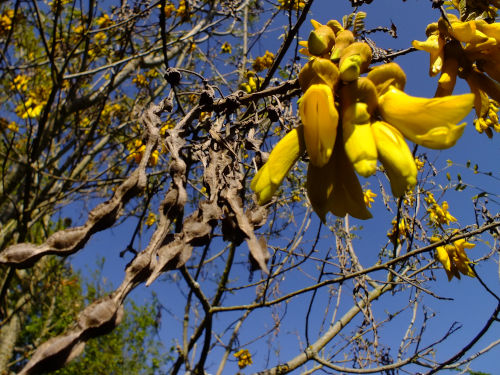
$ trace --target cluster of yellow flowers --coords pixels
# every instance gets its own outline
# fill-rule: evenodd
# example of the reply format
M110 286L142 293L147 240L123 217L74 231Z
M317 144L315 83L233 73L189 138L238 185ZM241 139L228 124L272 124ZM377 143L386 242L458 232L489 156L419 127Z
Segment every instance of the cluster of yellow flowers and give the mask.
M252 358L250 352L246 349L241 349L233 355L238 359L238 365L240 369L252 364Z
M413 47L430 53L430 64L429 75L434 76L441 72L435 96L450 95L455 87L457 76L466 80L470 88L471 92L475 94L475 100L474 105L477 117L476 128L479 132L484 132L491 138L493 134L493 130L500 132L497 113L498 106L491 106L490 98L499 103L500 99L500 23L488 23L484 20L480 19L462 22L454 14L447 14L447 19L440 18L438 22L427 25L426 31L427 41L413 41Z
M332 20L325 25L312 21L314 29L306 42L300 42L305 48L302 52L311 58L299 73L299 83L304 94L299 101L299 114L303 125L288 133L273 149L267 161L254 177L251 186L256 193L260 204L269 202L284 178L298 159L307 151L309 158L306 187L312 207L323 221L328 212L341 217L348 214L361 220L372 216L366 207L363 192L355 172L364 177L372 176L377 171L377 158L381 162L389 178L393 195L399 198L416 185L417 169L414 158L404 138L420 145L434 149L445 149L454 145L463 132L465 124L457 125L473 108L474 94L468 94L427 99L414 97L403 92L407 77L397 63L388 63L370 68L372 52L368 44L356 41L352 32L342 27L338 21Z
M13 132L17 132L19 131L19 127L15 121L8 122L7 120L1 117L0 118L0 129L4 130L7 129Z
M41 101L35 94L30 94L26 100L18 105L15 109L17 115L23 119L32 118L37 118L41 113L46 103L45 101Z
M289 10L300 10L305 7L305 2L302 0L278 0L279 6L280 9Z
M371 208L371 204L374 202L374 198L378 195L374 193L373 193L371 189L365 189L367 190L363 190L363 194L364 202L367 207Z
M470 265L472 263L465 252L465 248L470 249L476 246L475 245L466 241L464 238L443 246L438 246L436 249L436 258L443 266L446 272L449 282L454 276L460 279L460 273L467 276L476 277ZM438 237L437 240L441 240Z
M143 87L147 87L149 83L149 82L144 74L138 73L132 80L132 81L138 88Z
M226 42L223 43L221 47L221 53L225 53L230 54L232 53L232 47L230 43L226 41Z
M396 238L398 243L401 242L401 238L403 238L407 237L410 231L405 218L403 217L401 218L400 219L398 223L396 219L391 220L391 226L392 226L391 230L387 232L387 237L391 239L395 236L397 236Z
M96 19L96 24L101 28L106 28L111 26L114 25L114 21L110 19L109 15L107 14L103 14L102 16Z
M157 215L152 212L149 212L148 216L145 222L145 223L147 227L151 227L156 221L157 220L156 216Z
M267 50L263 56L258 56L254 61L252 66L255 71L258 72L262 71L271 67L275 57L273 53Z
M134 142L128 144L127 148L130 152L126 159L127 163L131 163L134 162L138 164L142 159L144 153L146 149L146 145L143 144L141 140L135 140ZM160 152L158 150L154 150L151 155L148 161L148 166L156 166L158 162Z
M0 16L0 36L7 34L7 32L11 30L14 16L14 10L10 9L6 9L8 10L3 11L1 15Z
M11 90L17 90L21 92L23 92L27 91L29 79L27 76L23 75L17 75L14 79L10 86Z
M160 135L163 137L165 137L167 133L166 134L167 130L172 129L175 127L175 121L172 119L174 118L169 118L169 119L165 121L165 122L160 129Z
M449 206L446 200L440 206L436 201L432 193L428 192L426 197L424 199L427 205L427 211L429 214L429 218L431 225L440 226L444 224L449 225L451 221L456 223L457 219L449 213Z
M165 5L163 10L166 18L169 18L175 10L175 5L170 2L171 1L166 1ZM161 4L160 5L159 3L158 8L161 8Z
M252 71L248 71L245 75L247 79L247 82L242 82L239 86L240 89L246 91L244 92L251 93L257 91L259 82L260 81L260 77L256 76L254 72Z
M443 246L436 247L436 258L443 266L447 274L449 282L454 276L460 279L460 273L469 276L474 277L474 273L470 266L471 262L465 252L465 248L472 249L475 245L464 240L464 238ZM430 225L440 229L444 225L448 225L452 222L457 222L456 218L450 214L448 202L444 201L440 206L436 201L432 193L429 191L424 199L427 205L427 211L429 214ZM441 236L433 236L430 241L434 243L441 240Z

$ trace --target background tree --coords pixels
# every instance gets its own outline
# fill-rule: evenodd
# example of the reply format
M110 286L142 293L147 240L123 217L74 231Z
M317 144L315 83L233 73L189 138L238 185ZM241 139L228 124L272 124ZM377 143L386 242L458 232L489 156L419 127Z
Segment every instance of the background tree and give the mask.
M458 167L484 179L467 181L450 173L455 164L439 165L438 153L415 145L410 156L416 177L396 194L394 172L379 149L382 164L362 190L352 169L335 168L336 187L325 193L326 174L311 172L322 156L311 147L310 134L305 134L307 153L292 140L301 152L285 178L286 170L270 171L275 160L290 158L287 148L270 152L280 139L289 142L311 120L304 106L331 94L343 124L348 123L347 81L362 82L351 73L417 54L417 48L431 52L431 75L443 71L436 95L453 104L450 63L476 96L461 96L468 105L441 107L445 117L459 108L476 107L475 129L490 136L498 129L498 75L486 60L496 58L496 2L459 1L421 3L433 15L426 42L406 43L401 50L391 50L384 37L397 37L398 26L385 18L386 25L368 29L365 22L378 2L351 1L331 11L308 40L305 54L326 55L339 70L340 83L328 81L312 67L312 79L296 79L308 59L299 60L299 52L312 29L305 21L314 1L207 1L203 0L110 2L47 1L6 1L0 6L1 80L5 94L2 98L1 189L0 370L38 373L51 370L78 371L89 366L99 373L99 340L122 352L112 359L131 371L221 373L253 365L266 374L287 373L300 368L304 374L320 370L352 373L408 371L433 373L446 368L462 368L500 343L499 339L475 345L491 330L500 312L500 298L475 270L494 262L499 231L497 174L479 167L480 160ZM77 299L78 288L62 288L73 276L59 259L83 250L97 233L133 222L135 229L126 235L127 245L106 256L129 258L121 285L106 294ZM476 276L491 305L471 337L456 341L458 326L432 309L448 297L441 295L444 281L435 278L442 263L449 277ZM174 337L164 337L166 347L176 346L173 362L159 361L152 337L160 304L179 323L166 319ZM134 318L122 317L126 298L136 287L160 282L166 291L156 305L126 309ZM473 215L455 218L452 197L465 189L474 190ZM362 200L352 206L347 200L315 201L321 194L356 194L370 207L373 201L376 223L358 221L370 215ZM390 110L382 106L385 80L377 89L377 110L367 117L387 120ZM344 151L333 153L332 163L340 163L352 157L347 144ZM381 234L377 241L361 242L370 224ZM349 56L341 50L355 40L371 59L357 49ZM58 307L32 313L33 306L53 302ZM151 340L143 354L137 348L146 337ZM464 250L483 243L474 256ZM138 355L124 364L124 351ZM422 71L406 71L407 77L424 75ZM326 95L324 84L339 89ZM154 361L147 369L139 365L146 360ZM77 359L86 344L90 349ZM450 355L445 348L456 343ZM383 201L374 202L375 192Z

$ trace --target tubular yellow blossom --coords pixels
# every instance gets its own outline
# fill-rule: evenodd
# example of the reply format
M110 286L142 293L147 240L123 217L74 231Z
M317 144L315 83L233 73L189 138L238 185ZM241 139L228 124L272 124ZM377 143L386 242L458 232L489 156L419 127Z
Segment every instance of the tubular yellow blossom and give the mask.
M338 32L336 36L334 49L333 47L331 55L331 60L337 62L340 60L342 52L344 49L355 41L354 35L351 30L343 30Z
M363 191L363 196L365 204L368 208L371 208L372 204L374 201L374 199L372 199L378 195L374 193L370 190L372 189L367 189Z
M466 94L436 98L423 98L410 96L394 87L390 87L387 92L379 97L379 110L383 119L398 129L407 138L413 142L432 149L445 149L453 146L463 133L465 124L455 125L471 111L474 100L474 94Z
M363 191L353 168L344 151L343 142L337 140L333 154L328 163L322 167L317 167L310 163L308 168L307 183L307 190L309 199L313 208L320 218L325 222L325 216L328 211L337 216L342 217L348 214L359 219L368 219L372 217L371 213L367 210L364 200Z
M438 86L434 97L441 97L446 96L452 94L455 86L459 68L458 57L458 50L461 49L459 43L455 42L449 42L445 47L444 55L445 59L441 73L441 75L438 81Z
M419 50L423 50L430 53L430 62L429 75L434 76L441 71L443 65L444 57L444 47L445 43L444 39L439 36L440 35L436 33L428 36L427 40L423 42L414 40L412 43L413 47Z
M250 352L246 349L241 349L233 355L238 359L238 365L241 370L247 366L252 364L252 358Z
M488 110L489 104L489 98L486 92L483 91L477 81L472 78L474 77L470 75L465 78L470 88L472 94L473 93L475 97L474 102L474 106L477 117L480 118L486 116Z
M367 72L369 66L372 58L372 52L367 43L359 42L354 42L342 50L339 64L340 78L344 81L352 81L357 79L361 73Z
M338 122L338 113L334 104L333 92L326 84L314 84L309 87L299 102L299 111L300 117L304 126L304 137L307 150L312 164L319 167L324 166L328 161L332 153L335 142Z
M302 90L304 93L312 84L325 84L333 90L338 81L339 73L337 66L328 59L317 57L309 61L299 72L299 83Z
M336 39L336 45L338 42L338 38L341 32L345 30L338 20L330 20L327 22L327 26L329 26L334 32L337 38Z
M292 130L279 141L270 154L268 160L264 165L257 173L253 179L251 185L252 190L257 194L259 204L264 204L271 200L272 197L278 188L288 172L305 150L303 135L303 126Z
M221 47L221 53L225 53L230 54L232 53L232 47L230 43L226 41L226 42L223 43Z
M492 38L498 43L500 43L500 24L498 23L493 23L489 24L484 20L479 19L474 21L476 29L480 32L488 37ZM492 44L494 43L489 42Z
M322 25L316 22L316 24L313 23L315 29L310 32L308 40L308 47L309 53L316 56L320 56L330 52L335 43L335 35L333 31L330 27L326 25Z
M460 279L460 273L467 276L476 277L470 265L472 263L469 259L465 251L466 247L468 249L475 247L475 245L466 241L465 239L459 239L461 240L454 241L453 244L448 244L444 246L440 246L436 248L436 258L443 266L450 282L454 276Z
M402 69L397 63L393 62L377 66L368 73L367 78L371 80L375 85L379 94L384 94L391 85L400 90L403 91L406 83L406 75Z
M149 227L151 227L156 221L156 215L152 212L151 211L148 215L147 220L146 218L145 224Z
M444 224L448 225L451 222L455 222L458 220L448 212L449 206L446 200L440 206L435 200L432 202L430 197L426 198L426 202L428 205L427 211L429 214L430 223L436 225L436 226ZM432 200L434 199L432 196Z
M377 104L377 97L375 85L367 78L363 77L341 88L340 95L342 106L342 117L343 137L346 154L353 165L357 173L365 177L367 177L375 173L377 160L377 150L370 125L370 118Z
M378 157L382 163L386 171L390 181L392 193L396 197L402 197L406 191L413 189L417 181L417 168L412 154L407 144L402 135L397 129L386 123L381 121L377 121L372 124L372 129L378 153Z

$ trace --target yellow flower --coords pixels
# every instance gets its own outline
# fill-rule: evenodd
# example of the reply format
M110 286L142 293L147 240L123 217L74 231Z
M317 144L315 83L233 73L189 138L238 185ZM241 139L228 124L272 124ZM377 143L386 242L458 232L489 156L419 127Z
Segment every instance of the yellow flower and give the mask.
M11 30L14 16L14 10L12 9L6 9L0 16L0 36L7 33L7 32Z
M108 14L103 14L101 17L97 18L96 23L100 28L105 28L110 26L114 24L114 23L115 22L110 19Z
M385 169L389 178L392 192L395 197L402 197L407 190L411 190L416 185L417 179L417 170L413 156L407 144L402 135L397 129L386 123L381 121L377 121L372 124L372 129L378 153L378 157Z
M144 74L140 74L140 73L133 78L132 82L138 87L147 87L149 83Z
M264 204L270 201L276 191L289 171L298 159L305 151L303 136L303 127L298 127L291 131L281 139L271 152L267 161L257 173L254 177L251 183L251 189L256 193L259 204Z
M262 71L271 67L274 60L274 55L271 51L266 50L265 54L256 58L252 66L254 71L258 72Z
M305 2L302 0L278 0L279 6L280 9L289 10L299 10L305 7Z
M307 150L312 164L318 167L324 166L328 161L332 153L336 137L338 121L338 113L335 107L333 93L331 89L325 84L314 84L309 87L303 96L299 101L299 111L300 117L304 126L304 137Z
M373 198L377 196L378 195L374 193L370 190L372 189L367 189L363 191L363 196L365 204L367 207L371 208L372 205L371 205L374 200Z
M340 89L340 98L342 106L342 124L344 145L347 156L352 163L357 173L364 177L368 177L376 172L377 154L377 149L370 124L371 115L374 111L377 105L377 93L375 85L368 78L362 77L344 86Z
M416 158L414 159L417 170L417 171L421 171L423 168L425 164L425 161L418 159L420 158Z
M250 352L246 349L241 349L233 355L238 359L238 365L241 370L247 366L252 364L252 358Z
M466 124L454 125L463 118L472 110L474 99L474 94L465 94L453 96L447 96L436 98L423 98L410 96L392 86L384 94L379 97L379 110L383 119L398 129L407 138L413 142L432 149L445 149L453 146L463 133Z
M151 155L148 161L150 166L156 166L158 162L159 156L159 152L158 150L154 150L151 154Z
M450 214L448 210L450 208L446 200L441 205L437 204L432 196L432 201L429 196L426 201L429 205L427 209L431 223L431 224L438 225L446 224L447 226L451 222L455 222L458 220Z
M340 78L344 81L355 81L359 76L359 74L367 72L367 71L372 59L372 52L367 43L359 42L354 42L346 47L340 54L339 68L340 74Z
M329 26L320 24L319 22L312 20L312 22L314 29L310 32L307 45L309 53L316 56L321 56L325 54L330 52L335 43L335 35L333 31Z
M337 216L342 217L348 214L359 219L368 219L372 217L371 213L367 210L364 199L363 191L352 165L345 152L342 140L339 138L335 144L335 148L331 157L327 164L322 167L318 167L309 162L306 186L309 199L313 208L323 222L327 214L329 212Z
M156 215L152 212L150 212L145 222L145 224L149 227L151 227L156 221Z
M384 94L391 85L400 90L403 91L406 83L406 75L401 67L396 63L392 62L374 67L367 75L367 78L371 80L375 85L377 89L378 94L380 95Z
M406 225L406 220L403 216L402 218L400 218L396 229L396 219L391 220L392 228L389 232L388 230L387 236L391 239L397 234L397 241L401 243L400 237L406 237L409 230L407 223Z
M27 85L29 81L29 79L27 76L23 75L17 75L14 79L14 80L11 84L10 88L13 89L19 90L19 91L23 92L27 90Z
M465 239L459 239L461 240L454 241L453 244L448 244L444 246L440 246L436 248L436 258L443 266L450 282L454 276L460 279L460 273L467 276L476 277L470 265L472 263L469 259L465 251L466 247L468 249L475 247L475 245L466 241Z
M423 50L430 53L430 62L429 75L434 76L442 70L444 59L444 50L445 40L437 33L433 34L429 35L427 40L423 42L414 40L412 43L413 47L419 50Z
M327 58L314 57L306 64L302 68L299 73L299 83L303 92L306 92L309 87L314 84L326 84L330 89L334 90L339 78L339 72L336 65Z
M230 54L232 53L232 49L231 44L226 41L226 42L223 43L221 47L221 53L226 53Z

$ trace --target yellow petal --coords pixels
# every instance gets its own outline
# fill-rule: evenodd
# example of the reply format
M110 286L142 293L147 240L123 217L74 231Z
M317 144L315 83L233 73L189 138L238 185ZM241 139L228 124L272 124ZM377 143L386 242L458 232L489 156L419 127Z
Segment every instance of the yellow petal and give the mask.
M326 215L330 210L329 205L329 198L333 190L333 186L335 182L335 178L333 164L333 157L331 157L328 163L322 167L316 167L310 162L308 166L306 186L308 197L312 207L321 220L325 223Z
M271 181L275 184L279 185L287 174L288 172L298 159L305 151L304 137L303 132L303 127L301 126L292 130L283 137L273 149L266 164L268 164Z
M337 62L340 60L342 52L344 49L355 41L354 34L349 30L343 30L338 32L336 36L335 45L333 49L330 57L332 61Z
M257 173L254 177L251 184L251 188L257 195L259 204L264 204L269 202L287 174L292 167L305 150L302 126L291 131L279 141L272 151L267 161Z
M331 158L325 166L319 167L309 164L308 171L307 184L308 196L313 208L320 218L324 221L326 213L329 211L337 216L342 217L348 214L359 219L367 219L372 217L365 204L363 192L352 166L347 157L343 148L342 142L338 140L335 145L335 149Z
M309 61L299 72L299 83L302 90L304 93L312 84L325 84L333 90L338 81L339 73L337 66L328 59L317 57Z
M312 31L311 30L308 40L308 47L309 51L312 55L319 56L330 52L335 43L335 35L332 29L326 25L321 25Z
M453 146L463 133L465 124L455 125L471 111L474 100L474 94L466 94L433 98L423 98L410 96L392 86L385 94L379 97L379 110L383 119L398 129L407 138L413 142L432 149L445 149Z
M495 23L489 24L485 21L483 20L476 20L475 22L476 28L487 36L493 38L498 42L500 42L500 25L499 23Z
M443 246L440 246L436 248L436 257L438 261L442 264L445 270L450 271L451 269L451 262L450 260L447 252Z
M260 205L267 203L271 200L279 185L273 184L270 178L269 172L269 168L268 164L264 164L259 170L254 177L251 183L251 188L256 194Z
M364 202L363 190L355 173L352 165L348 159L341 141L337 141L333 156L333 164L335 179L332 192L330 196L328 205L330 212L337 216L342 217L348 214L356 218L364 220L372 217Z
M404 90L406 82L406 76L403 70L398 64L393 62L381 65L375 67L368 73L367 78L371 80L376 86L378 93L382 94L392 85L400 90Z
M299 111L300 117L304 126L304 136L306 148L312 164L319 167L326 165L332 153L336 137L338 121L338 113L334 104L333 92L326 84L314 84L309 87L299 102Z
M417 170L413 156L407 144L402 135L398 130L386 123L381 121L377 121L372 124L372 129L378 153L378 157L382 163L386 171L389 178L393 195L397 197L403 196L406 191L413 189L417 181Z
M430 62L429 75L434 76L441 71L443 65L444 57L444 40L437 34L431 34L427 40L423 42L414 40L412 43L413 47L419 50L423 50L430 53Z
M367 72L369 66L372 58L372 52L367 43L359 42L354 42L342 50L339 64L340 78L344 81L352 81L358 78L359 74Z

